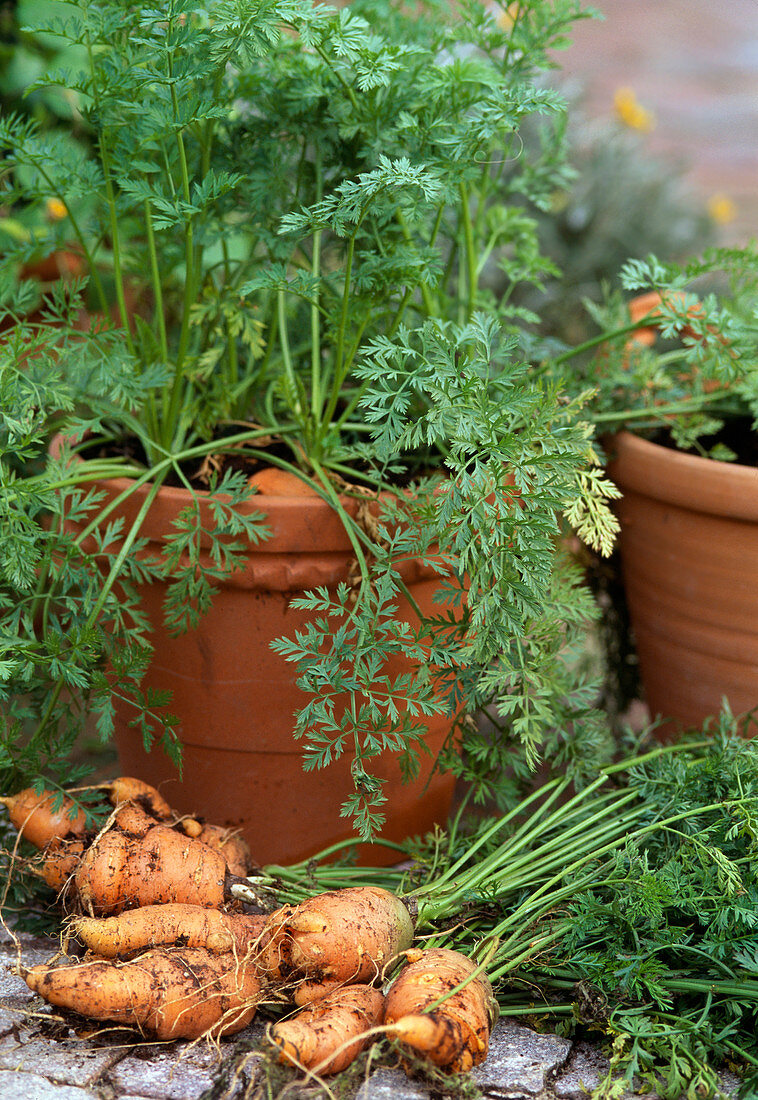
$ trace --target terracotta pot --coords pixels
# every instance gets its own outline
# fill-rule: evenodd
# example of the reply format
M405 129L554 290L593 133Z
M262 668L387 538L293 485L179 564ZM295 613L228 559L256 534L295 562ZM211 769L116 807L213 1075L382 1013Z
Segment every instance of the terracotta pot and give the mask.
M621 524L620 545L623 577L647 701L652 716L661 715L669 720L660 732L665 739L683 727L700 726L706 717L717 713L725 696L736 714L742 714L758 704L758 469L689 455L622 432L611 444L610 476L624 493L617 509Z
M46 314L46 303L51 300L53 288L56 284L69 282L73 279L85 275L87 270L84 258L79 252L72 248L58 250L38 261L25 264L19 272L19 279L35 280L39 283L43 304L24 318L28 325L40 326L51 323ZM130 326L134 327L133 316L139 309L143 292L135 282L127 282L124 287L125 299ZM79 330L87 332L93 323L100 325L105 319L105 315L99 311L92 312L82 307L78 312L73 326ZM114 300L108 312L108 318L115 325L120 325L120 314L118 305ZM10 317L0 318L0 333L10 330L16 322Z
M154 783L177 810L201 814L214 823L241 829L259 863L296 861L352 834L338 810L353 788L348 756L319 771L303 772L301 750L292 736L293 716L307 699L295 686L294 666L270 650L271 639L292 635L307 622L307 614L292 608L289 601L304 590L319 586L333 587L347 578L352 551L339 517L319 496L258 496L246 508L264 513L272 536L258 546L250 546L244 568L219 585L211 607L196 630L173 639L162 626L163 584L146 585L142 593L144 609L153 626L154 659L142 686L172 691L169 710L180 718L179 732L183 747L182 781L162 751L143 752L139 733L127 724L133 716L122 707L117 709L116 736L121 771ZM403 785L396 757L388 753L376 762L376 773L388 780L385 839L398 841L446 822L455 782L451 775L430 775L432 764L450 728L450 720L434 719L428 723L427 743L433 755L422 757L422 777L414 784ZM140 532L151 541L148 553L158 554L166 532L190 498L183 488L163 487ZM438 581L432 570L411 562L404 577L421 609L431 612ZM365 861L393 862L396 853L380 846L362 846L359 855ZM97 484L110 500L130 485L127 479L112 479ZM122 510L127 523L137 514L145 490L132 493ZM399 659L389 674L408 670L408 663ZM346 501L346 508L355 510L356 502ZM399 608L410 619L410 608Z

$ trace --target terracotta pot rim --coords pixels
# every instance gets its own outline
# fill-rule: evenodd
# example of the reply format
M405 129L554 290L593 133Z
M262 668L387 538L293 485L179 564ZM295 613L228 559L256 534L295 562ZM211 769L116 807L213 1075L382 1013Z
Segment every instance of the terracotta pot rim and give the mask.
M314 534L318 532L318 545L321 550L340 551L351 549L351 544L341 519L336 510L319 495L288 496L258 493L239 506L243 514L261 513L265 524L271 532L270 537L258 545L259 551L266 552L299 549L297 536L293 547L292 539L284 533L294 528L298 531L308 529L307 543L312 544ZM170 524L189 503L193 495L186 487L163 484L144 522L143 531L152 541L161 541L163 533L170 530ZM137 480L126 476L102 477L91 485L105 492L111 500L128 491ZM147 482L132 491L120 507L120 511L137 513L154 483ZM356 498L340 494L340 500L347 513L354 518L361 502ZM58 432L50 441L49 450L53 456L59 456L64 436ZM197 489L196 493L203 511L209 506L214 494L206 490Z
M356 553L341 516L329 502L316 494L292 497L258 493L239 506L244 515L258 513L267 536L260 541L247 543L244 567L230 574L220 583L233 587L271 587L282 590L302 590L335 585ZM190 503L192 495L185 487L162 485L142 523L140 535L158 548L163 545L181 511ZM109 504L134 485L135 479L119 476L99 479L90 484L90 489L103 492ZM153 483L147 481L119 503L116 513L130 523L137 515ZM398 570L405 581L439 575L431 564L416 558L398 562ZM204 490L197 490L203 522L213 526L210 502L214 495ZM340 500L345 511L353 520L357 517L361 499L340 494ZM63 436L58 433L48 446L52 455L59 455ZM209 542L203 536L201 544L207 551Z
M644 496L699 512L750 522L758 521L758 468L691 455L644 439L628 431L621 431L610 440L607 449L610 456L609 474L622 490L634 491Z

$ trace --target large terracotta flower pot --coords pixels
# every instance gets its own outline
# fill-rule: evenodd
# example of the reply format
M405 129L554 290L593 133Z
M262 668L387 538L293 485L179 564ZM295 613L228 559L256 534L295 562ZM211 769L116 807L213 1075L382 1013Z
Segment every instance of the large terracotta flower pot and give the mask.
M202 814L212 822L241 829L258 863L296 861L351 835L349 822L340 817L340 806L353 789L349 755L321 770L303 772L301 749L293 737L293 717L307 699L296 687L294 667L270 649L272 638L291 636L306 622L306 613L292 608L289 601L304 590L346 580L352 551L339 517L319 496L257 496L246 508L264 513L272 537L249 548L244 568L232 574L218 589L197 630L172 638L162 625L163 584L146 585L142 591L143 607L153 626L154 658L142 686L171 691L170 711L178 716L183 753L182 781L162 750L143 751L139 733L127 723L135 716L122 707L117 708L116 737L121 771L154 783L177 810ZM450 728L449 720L431 719L426 740L432 755L423 757L421 779L403 785L396 757L388 754L376 762L376 773L387 779L387 824L382 837L397 842L447 820L455 780L448 774L429 777L433 762ZM189 502L189 494L182 488L162 487L141 530L150 541L149 553L158 554L172 521ZM431 610L437 575L417 563L410 563L404 577L421 609ZM396 853L380 846L362 847L363 860L390 862ZM112 479L97 484L110 500L129 486L127 479ZM144 499L144 490L133 493L122 509L128 524ZM399 660L391 675L409 667Z
M618 507L621 528L620 545L623 579L639 658L642 683L652 716L660 715L669 720L661 728L661 737L671 737L677 729L701 725L706 717L717 713L725 696L735 714L741 714L758 705L758 469L689 455L622 431L611 444L610 476L624 493Z

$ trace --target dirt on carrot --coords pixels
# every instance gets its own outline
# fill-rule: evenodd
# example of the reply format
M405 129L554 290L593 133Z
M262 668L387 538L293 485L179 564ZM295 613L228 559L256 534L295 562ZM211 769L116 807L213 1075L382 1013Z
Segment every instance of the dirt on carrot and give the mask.
M200 841L189 837L167 825L155 824L149 817L147 828L142 818L146 816L130 803L117 812L110 827L103 830L84 855L75 876L76 891L83 911L91 915L112 915L141 906L165 903L183 903L218 909L222 908L226 899L227 866L223 856Z
M217 1037L238 1032L253 1019L262 989L254 966L247 965L232 953L215 954L203 948L175 948L148 951L132 961L91 960L36 966L23 975L28 986L51 1004L76 1012L91 1019L133 1026L161 1040L194 1039L204 1036Z
M413 959L401 972L386 994L385 1021L388 1032L425 1059L450 1072L466 1072L483 1061L487 1054L490 1032L498 1013L490 982L483 973L476 973L476 963L457 951L441 948L409 953Z
M271 1028L269 1038L279 1049L278 1061L311 1071L320 1076L331 1075L343 1071L376 1037L371 1031L382 1023L385 998L378 989L361 984L340 988L310 1003L291 1018L280 1021Z
M158 820L172 820L177 816L170 806L157 789L139 779L121 776L116 778L104 788L108 793L108 798L112 805L116 806L122 803L131 802L137 804L147 813Z
M93 953L104 958L126 958L140 951L161 946L203 947L214 953L236 952L239 958L246 958L255 950L266 922L265 915L248 915L238 912L225 912L193 905L166 903L146 906L126 911L116 916L102 918L76 917L68 925L70 932Z
M409 911L401 900L391 893L378 887L355 887L320 894L297 905L286 905L270 915L264 932L260 963L261 971L271 983L291 986L295 1004L305 1005L341 984L366 984L380 976L388 961L410 947L413 937L413 924Z

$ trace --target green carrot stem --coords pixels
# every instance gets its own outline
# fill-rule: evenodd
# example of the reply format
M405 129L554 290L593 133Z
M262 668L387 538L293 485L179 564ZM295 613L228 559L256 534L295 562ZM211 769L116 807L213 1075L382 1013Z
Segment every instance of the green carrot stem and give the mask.
M465 318L466 322L470 320L475 308L478 285L477 260L471 215L469 194L465 183L461 182L459 186L464 237L464 248L466 263L467 295Z

